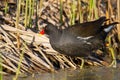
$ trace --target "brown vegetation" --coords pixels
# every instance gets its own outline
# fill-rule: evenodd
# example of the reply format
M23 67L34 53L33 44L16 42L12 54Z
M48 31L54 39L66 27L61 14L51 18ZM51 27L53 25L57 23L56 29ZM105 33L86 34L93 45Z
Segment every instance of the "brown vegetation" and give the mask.
M19 14L19 22L17 26L16 25L16 13L17 7L16 9L17 3L14 1L8 2L7 11L6 13L5 10L5 5L7 4L3 1L5 0L2 0L2 3L5 3L5 4L0 4L0 52L2 60L0 63L1 66L2 64L4 74L5 73L12 72L12 73L16 73L18 68L17 68L19 63L20 65L20 72L26 72L30 73L38 71L42 72L46 72L54 71L58 69L71 68L76 69L78 65L80 65L81 60L78 58L74 58L60 54L52 49L50 45L49 40L46 36L41 36L40 37L38 33L40 29L46 25L44 19L59 27L59 28L63 28L68 27L68 25L74 24L75 20L74 22L72 18L73 16L77 22L84 22L88 21L93 20L101 16L105 16L106 14L106 17L112 19L109 21L120 21L120 4L119 0L117 0L110 2L110 0L93 0L96 1L94 7L91 8L89 5L90 5L89 0L79 0L74 2L74 3L69 0L63 0L62 9L62 17L60 17L60 11L61 7L60 6L60 2L57 0L41 0L41 2L36 0L34 7L34 15L32 15L30 23L29 22L25 25L24 21L25 19L25 3L21 3L21 9L19 10L24 11ZM113 30L109 35L111 38L111 46L114 50L115 55L116 54L115 58L119 59L120 47L120 25L116 25L119 26ZM102 65L98 63L93 61L85 60L85 61L87 65L91 65L102 66ZM62 23L62 27L60 27L60 22ZM75 13L71 12L73 10ZM72 6L74 7L72 9L71 5ZM104 61L103 64L104 62L106 66L106 64ZM42 4L37 4L40 3ZM27 19L29 18L28 16Z

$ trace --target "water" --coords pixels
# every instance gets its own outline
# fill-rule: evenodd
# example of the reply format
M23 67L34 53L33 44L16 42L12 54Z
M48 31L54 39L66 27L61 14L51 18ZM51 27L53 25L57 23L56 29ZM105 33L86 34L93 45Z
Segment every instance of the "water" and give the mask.
M111 68L105 68L101 67L97 68L93 67L95 68L88 68L80 70L81 69L73 70L61 70L57 72L53 73L45 73L35 74L34 77L32 75L25 77L19 77L18 80L120 80L120 68L115 68L117 69ZM4 80L12 80L12 77L14 76L6 76L5 75Z

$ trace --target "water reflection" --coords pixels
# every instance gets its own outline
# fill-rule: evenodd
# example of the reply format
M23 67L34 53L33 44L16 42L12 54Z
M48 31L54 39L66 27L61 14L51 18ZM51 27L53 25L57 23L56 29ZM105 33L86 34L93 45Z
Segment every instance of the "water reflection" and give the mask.
M88 69L76 70L62 70L58 72L54 73L49 73L35 74L35 75L34 77L30 76L29 76L25 78L20 77L18 80L119 80L120 78L120 70L118 69L104 68L86 68ZM9 80L11 80L10 77Z

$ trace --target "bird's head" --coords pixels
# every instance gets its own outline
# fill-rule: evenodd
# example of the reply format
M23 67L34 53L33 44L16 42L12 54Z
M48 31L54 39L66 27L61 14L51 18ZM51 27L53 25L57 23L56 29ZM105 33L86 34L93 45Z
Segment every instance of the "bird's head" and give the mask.
M43 28L39 33L41 35L47 34L48 35L56 33L57 29L58 31L57 27L51 24L49 24Z

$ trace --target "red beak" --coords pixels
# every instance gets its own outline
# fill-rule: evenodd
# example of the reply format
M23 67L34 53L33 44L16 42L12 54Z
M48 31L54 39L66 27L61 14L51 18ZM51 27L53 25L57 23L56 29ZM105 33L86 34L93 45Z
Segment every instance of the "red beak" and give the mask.
M44 35L45 33L44 28L42 31L41 30L39 34Z

